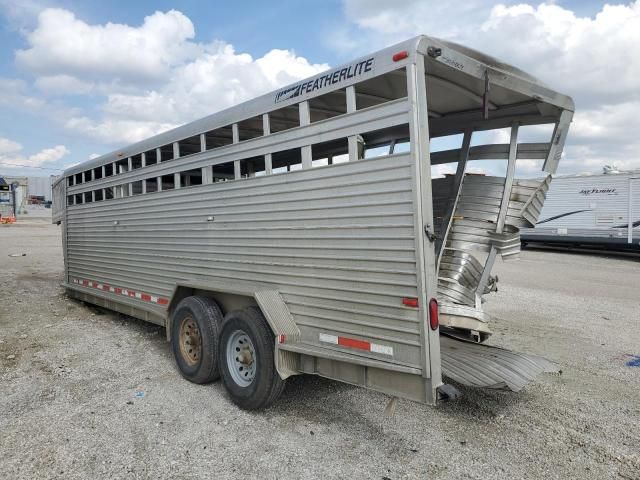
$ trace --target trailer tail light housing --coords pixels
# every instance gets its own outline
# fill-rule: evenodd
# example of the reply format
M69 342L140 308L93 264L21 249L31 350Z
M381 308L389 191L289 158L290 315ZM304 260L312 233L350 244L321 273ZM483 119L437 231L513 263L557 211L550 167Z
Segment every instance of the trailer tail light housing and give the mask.
M437 330L439 326L439 316L438 303L436 299L432 298L429 302L429 316L430 328L433 330Z
M392 60L395 62L397 62L406 58L408 58L409 54L408 51L402 51L393 55Z

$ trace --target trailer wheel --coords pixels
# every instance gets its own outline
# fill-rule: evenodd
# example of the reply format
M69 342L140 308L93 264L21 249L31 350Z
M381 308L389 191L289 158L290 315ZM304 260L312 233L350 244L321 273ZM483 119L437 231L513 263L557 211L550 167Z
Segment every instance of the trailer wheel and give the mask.
M253 410L265 408L275 401L284 389L285 382L280 377L275 368L274 353L275 337L261 311L255 307L250 307L245 309L232 312L226 315L220 338L219 361L222 380L233 402L241 408L247 410Z
M183 377L192 382L200 384L209 383L219 378L218 353L219 333L223 318L222 312L215 301L206 297L192 296L184 299L179 303L172 316L171 331L171 341L173 353L179 370Z

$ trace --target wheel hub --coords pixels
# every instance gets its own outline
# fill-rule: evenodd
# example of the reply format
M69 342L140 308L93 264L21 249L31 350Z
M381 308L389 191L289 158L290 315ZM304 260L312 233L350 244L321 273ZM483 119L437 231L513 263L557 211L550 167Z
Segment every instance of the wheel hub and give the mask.
M198 327L195 321L191 317L187 317L182 322L180 329L180 349L183 359L190 365L194 365L199 362L202 354L202 338Z
M243 387L249 386L252 382L255 376L256 368L256 358L254 346L247 334L241 330L237 330L231 334L228 340L226 352L228 370L236 384Z

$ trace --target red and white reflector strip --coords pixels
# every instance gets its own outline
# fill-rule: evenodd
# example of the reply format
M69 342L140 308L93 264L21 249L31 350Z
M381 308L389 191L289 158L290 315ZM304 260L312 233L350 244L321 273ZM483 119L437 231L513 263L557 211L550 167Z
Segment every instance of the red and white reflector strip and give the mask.
M163 297L155 296L150 294L128 289L113 286L106 284L88 280L74 278L72 283L86 287L93 288L103 291L133 298L147 302L154 303L160 305L168 305L170 299Z
M320 342L324 343L328 343L345 347L381 354L393 357L393 347L369 342L364 340L356 339L328 334L320 333L319 338Z

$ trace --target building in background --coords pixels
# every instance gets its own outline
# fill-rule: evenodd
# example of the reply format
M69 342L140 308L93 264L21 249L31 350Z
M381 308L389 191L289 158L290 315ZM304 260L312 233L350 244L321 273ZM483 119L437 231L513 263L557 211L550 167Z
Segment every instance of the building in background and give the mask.
M52 201L52 184L55 176L49 176L45 177L28 177L27 194L28 197L42 197L44 202L48 202Z
M16 205L17 215L26 213L28 205L43 205L52 201L52 183L56 176L36 177L31 177L4 175L0 171L0 176L6 185L16 185L15 189L16 193ZM13 214L13 202L10 192L4 192L0 197L0 213L4 216L8 216Z

